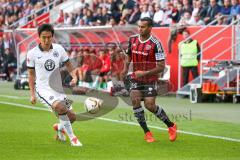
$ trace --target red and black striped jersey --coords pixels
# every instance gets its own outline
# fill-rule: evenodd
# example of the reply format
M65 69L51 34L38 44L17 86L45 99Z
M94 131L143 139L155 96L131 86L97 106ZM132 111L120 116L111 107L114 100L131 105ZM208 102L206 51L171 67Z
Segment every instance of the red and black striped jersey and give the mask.
M164 60L165 58L165 54L162 46L158 39L157 39L151 35L147 40L143 41L140 40L140 36L138 33L137 35L131 36L129 39L129 41L127 53L132 63L133 67L133 71L137 71L138 70L142 71L146 71L156 68L156 62L159 61ZM146 76L138 79L138 81L145 82L150 82L157 81L158 77L158 75L149 75L151 76Z

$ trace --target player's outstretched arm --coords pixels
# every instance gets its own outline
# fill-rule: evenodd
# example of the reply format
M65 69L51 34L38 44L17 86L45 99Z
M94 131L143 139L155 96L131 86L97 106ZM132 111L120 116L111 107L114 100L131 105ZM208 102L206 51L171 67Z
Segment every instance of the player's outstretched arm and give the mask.
M72 77L73 78L71 83L74 85L76 85L78 79L76 73L75 74L75 69L73 67L72 63L69 61L65 63L65 65L69 73Z
M30 94L31 99L30 100L32 104L36 104L35 88L35 70L33 69L28 69L28 73L29 77L28 78L29 82Z
M165 67L165 60L159 60L161 61L157 61L157 64L155 68L151 70L147 71L135 71L134 73L136 77L137 78L145 76L154 75L156 75L163 72Z
M129 69L130 61L131 63L131 58L127 55L124 54L125 58L124 64L124 68L122 72L121 71L121 75L123 78L126 77L127 73Z
M164 72L165 66L165 60L159 60L161 61L157 61L157 63L156 68L149 71L148 73L149 75L153 75L158 74Z

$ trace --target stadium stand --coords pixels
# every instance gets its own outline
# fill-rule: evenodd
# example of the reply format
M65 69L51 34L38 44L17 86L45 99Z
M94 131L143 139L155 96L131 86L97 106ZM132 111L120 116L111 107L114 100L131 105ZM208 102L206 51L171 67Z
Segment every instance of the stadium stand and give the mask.
M6 31L7 29L24 28L35 28L39 25L46 22L50 22L50 13L54 8L58 8L56 13L57 17L52 22L56 23L55 27L69 27L102 26L106 25L115 26L130 26L135 25L140 18L146 16L153 18L155 27L171 27L172 37L177 36L173 33L177 33L188 26L200 26L209 24L213 19L218 18L218 21L213 25L227 25L231 23L232 19L240 19L240 5L238 0L157 0L92 0L94 1L86 0L80 0L78 1L70 0L0 0L0 29ZM6 64L7 59L3 56L6 49L10 48L10 52L16 57L16 52L14 47L9 47L9 44L14 46L14 42L8 34L1 32L0 47L0 52L1 66L5 63ZM57 7L70 1L73 1L74 8L70 10L65 8ZM74 47L68 49L72 57L72 52L77 52L81 50L78 46ZM5 76L6 75L4 67L1 67L1 73Z
M111 26L111 19L114 19L116 24L122 25L124 21L124 25L129 25L136 24L137 20L142 17L149 17L154 18L155 26L159 26L186 25L202 25L210 23L214 19L221 15L225 15L228 19L227 24L230 24L232 18L230 17L239 18L240 10L239 2L236 0L232 0L232 2L229 0L220 1L214 0L207 1L195 0L191 1L187 0L173 0L169 1L159 0L148 1L120 0L94 1L89 4L83 1L83 4L77 8L72 12L65 12L62 10L60 10L59 17L56 22L61 23L61 26L96 26L110 24Z

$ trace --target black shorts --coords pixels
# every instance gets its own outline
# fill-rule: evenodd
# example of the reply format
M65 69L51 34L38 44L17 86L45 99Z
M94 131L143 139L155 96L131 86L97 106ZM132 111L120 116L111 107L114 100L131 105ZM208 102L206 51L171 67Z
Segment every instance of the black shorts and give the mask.
M86 73L85 81L91 83L89 82L93 82L93 80L92 75L90 70L89 69Z
M157 82L144 83L133 81L130 84L130 91L133 90L137 90L141 91L141 92L143 96L143 98L146 97L156 97L157 95Z
M101 77L105 77L104 76L108 75L108 72L102 72L98 75Z

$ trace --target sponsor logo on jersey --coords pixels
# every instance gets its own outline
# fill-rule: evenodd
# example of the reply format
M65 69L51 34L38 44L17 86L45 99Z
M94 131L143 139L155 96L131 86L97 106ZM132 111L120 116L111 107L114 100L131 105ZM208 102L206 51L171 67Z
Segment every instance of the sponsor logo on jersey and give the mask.
M49 99L49 100L53 100L54 98L54 96L50 96Z
M149 54L144 52L133 50L132 52L136 54L140 54L146 56Z
M152 94L153 88L151 87L148 88L148 93L146 94L150 94L148 95Z
M55 67L55 62L53 60L49 59L45 62L45 64L44 65L46 70L48 71L52 71Z
M53 54L54 57L58 57L59 55L60 54L56 51L54 51Z
M151 49L151 45L146 45L146 50L150 50Z

